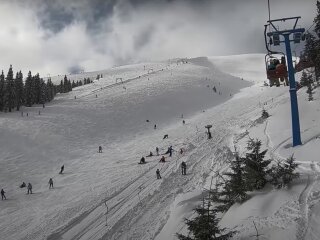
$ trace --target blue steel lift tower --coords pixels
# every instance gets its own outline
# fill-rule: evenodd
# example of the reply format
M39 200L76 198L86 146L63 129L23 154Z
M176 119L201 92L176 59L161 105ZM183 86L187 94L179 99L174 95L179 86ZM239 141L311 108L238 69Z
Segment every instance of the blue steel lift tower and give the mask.
M296 90L295 75L294 77L295 71L293 65L292 59L291 46L290 47L291 42L298 43L302 40L304 40L304 36L305 28L296 28L298 21L301 17L293 17L289 18L285 18L266 21L269 23L264 27L271 27L272 31L268 32L267 35L270 39L269 43L279 47L280 43L285 43L287 59L288 71L289 80L291 105L292 130L293 143L293 147L303 144L301 142L300 129L299 116L297 96ZM292 29L278 30L274 23L279 22L291 21L291 19L295 21ZM290 35L293 35L292 39L290 39ZM281 40L281 35L284 40Z

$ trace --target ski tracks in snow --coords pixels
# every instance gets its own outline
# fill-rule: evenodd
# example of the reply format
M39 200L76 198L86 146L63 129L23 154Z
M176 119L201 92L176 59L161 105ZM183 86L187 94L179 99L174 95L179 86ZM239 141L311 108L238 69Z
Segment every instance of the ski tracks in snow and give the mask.
M311 216L310 209L310 203L312 200L312 191L315 185L318 182L320 174L319 168L318 170L316 166L313 162L310 165L311 169L313 172L312 174L308 174L308 180L306 185L299 197L300 217L297 222L298 223L296 235L296 239L299 240L304 240L308 230L309 226L310 214Z

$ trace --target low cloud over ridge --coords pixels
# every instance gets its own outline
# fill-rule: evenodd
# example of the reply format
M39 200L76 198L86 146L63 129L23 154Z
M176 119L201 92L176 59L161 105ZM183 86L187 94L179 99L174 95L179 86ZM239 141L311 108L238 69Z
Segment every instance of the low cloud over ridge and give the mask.
M266 1L246 0L242 1L232 0L161 0L157 1L137 0L112 0L108 1L98 0L32 0L28 1L18 0L1 0L0 5L1 12L0 17L1 26L0 31L1 42L0 47L0 67L6 71L11 63L16 70L22 70L25 74L29 69L44 76L48 74L61 74L82 69L89 71L107 68L112 66L142 61L165 59L175 57L193 57L205 55L222 55L259 52L264 52L263 27L268 17ZM300 23L301 27L309 27L316 13L315 1L283 0L271 1L272 18L302 15L302 19Z

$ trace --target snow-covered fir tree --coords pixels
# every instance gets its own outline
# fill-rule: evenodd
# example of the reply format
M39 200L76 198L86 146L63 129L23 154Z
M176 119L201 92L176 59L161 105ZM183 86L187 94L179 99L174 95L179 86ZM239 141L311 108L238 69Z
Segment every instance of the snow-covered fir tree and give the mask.
M246 153L245 160L244 158L245 164L245 173L244 173L246 184L248 188L248 190L261 189L264 187L267 182L268 165L270 164L271 160L265 160L265 155L267 151L268 150L261 151L261 141L257 139L256 140L252 139L250 139L247 144L247 150L251 152Z
M240 157L238 153L236 151L235 153L235 157L230 163L230 171L224 174L227 178L223 186L223 190L219 193L221 201L229 207L235 203L236 202L243 202L247 197L246 191L247 192L245 177L244 175L245 169L245 159Z
M228 231L227 229L219 227L219 223L220 219L216 215L220 211L213 207L210 197L208 200L203 199L202 206L200 206L195 209L197 215L193 220L186 219L185 222L188 228L189 232L188 236L181 234L177 234L178 240L227 240L231 238L235 233L234 231Z

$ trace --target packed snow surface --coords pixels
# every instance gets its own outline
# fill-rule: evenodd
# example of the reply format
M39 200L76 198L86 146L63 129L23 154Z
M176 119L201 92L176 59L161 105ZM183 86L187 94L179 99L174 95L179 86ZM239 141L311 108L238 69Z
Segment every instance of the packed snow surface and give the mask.
M253 192L250 199L241 205L234 205L222 216L221 225L239 231L233 239L247 239L255 233L253 221L265 239L319 239L318 229L320 209L320 186L318 179L320 168L318 164L320 127L319 94L315 89L314 102L308 102L304 88L298 92L301 120L302 146L291 148L291 125L289 93L287 87L271 88L262 86L265 79L263 54L245 55L189 59L186 64L177 59L163 62L145 63L114 68L102 71L67 76L73 81L88 77L95 78L98 73L104 76L92 84L76 88L70 93L60 94L44 108L37 106L23 109L24 115L19 112L0 114L0 187L5 189L8 200L0 202L0 239L46 239L50 240L71 239L143 239L174 240L176 232L188 233L182 219L192 217L194 208L201 198L203 191L209 187L211 178L217 170L223 172L227 167L227 160L231 160L234 143L243 151L249 135L262 140L270 158L281 161L293 153L300 165L301 177L287 189L275 190L268 186L260 192ZM159 147L162 155L172 144L174 151L172 158L165 154L167 162L159 163L160 156L146 157L147 164L138 164L140 158ZM267 121L259 124L254 120L260 118L262 107L272 115ZM23 182L32 182L34 194L30 195L18 186ZM182 176L180 172L181 161L187 162L187 176ZM212 124L212 140L207 140L205 127ZM51 176L54 181L54 189L48 190L48 181ZM155 169L160 169L162 180L156 180ZM65 168L64 174L58 174L63 163ZM100 145L104 148L102 153L97 153ZM52 80L59 82L62 77L58 76ZM169 139L162 139L168 133Z

